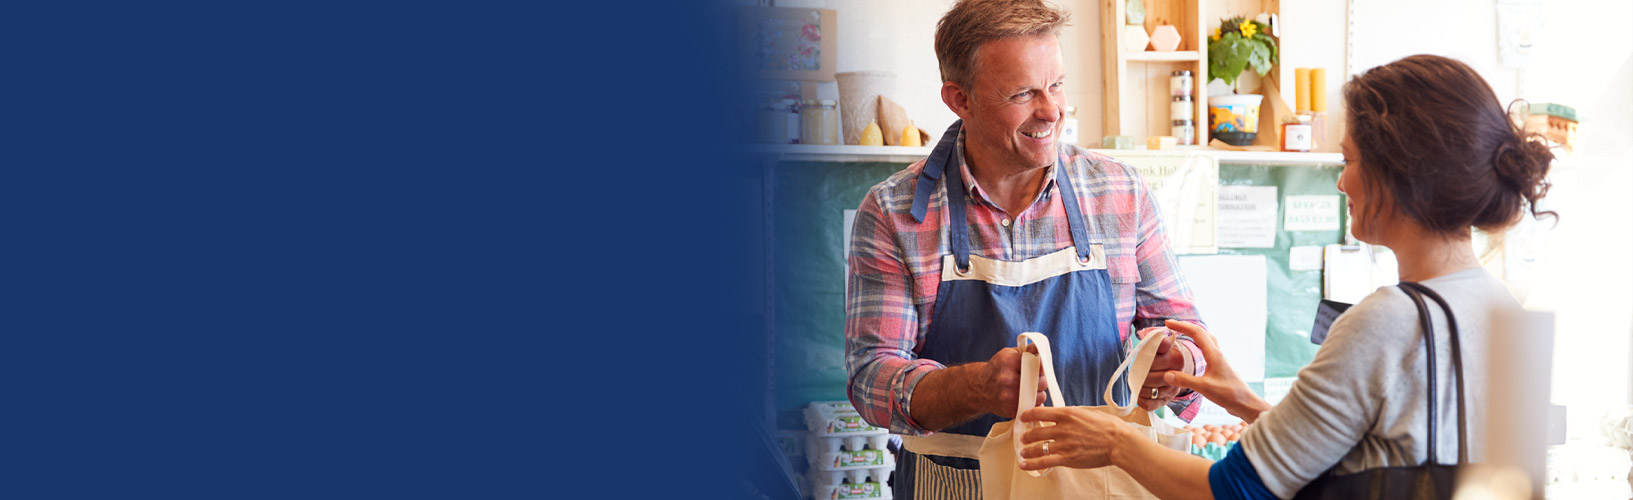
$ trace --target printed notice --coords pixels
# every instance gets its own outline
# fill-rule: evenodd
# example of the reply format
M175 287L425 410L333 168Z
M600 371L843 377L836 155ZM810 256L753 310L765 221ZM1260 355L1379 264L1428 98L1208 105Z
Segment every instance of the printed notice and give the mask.
M1270 248L1274 246L1277 223L1277 188L1273 186L1220 186L1218 193L1217 220L1219 246L1234 248Z
M1288 195L1285 200L1286 204L1285 217L1283 229L1287 231L1338 231L1340 224L1340 212L1339 195L1302 195L1298 196Z
M1125 154L1116 158L1135 167L1159 206L1165 231L1176 254L1212 254L1217 252L1215 220L1218 182L1218 165L1215 156L1198 154L1166 155L1139 155Z

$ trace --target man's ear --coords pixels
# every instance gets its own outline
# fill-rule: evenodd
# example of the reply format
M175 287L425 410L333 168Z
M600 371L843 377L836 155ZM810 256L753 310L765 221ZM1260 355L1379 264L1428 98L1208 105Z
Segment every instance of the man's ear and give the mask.
M942 84L941 91L941 96L944 102L949 108L952 111L962 119L967 121L969 119L970 105L970 97L968 93L956 83L949 81Z

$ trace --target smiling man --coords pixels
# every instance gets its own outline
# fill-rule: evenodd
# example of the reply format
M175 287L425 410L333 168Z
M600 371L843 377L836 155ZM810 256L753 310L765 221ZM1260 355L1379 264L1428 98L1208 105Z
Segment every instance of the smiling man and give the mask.
M1038 0L961 0L940 20L934 41L942 75L941 98L959 118L929 156L873 187L858 207L850 249L846 325L848 396L865 420L904 436L895 477L896 498L979 498L978 454L980 442L993 424L1015 416L1021 372L1014 338L1022 332L1041 332L1050 338L1067 405L1104 405L1102 394L1132 340L1156 332L1167 318L1201 323L1163 232L1155 201L1131 166L1058 140L1064 112L1066 75L1058 36L1069 15ZM1134 401L1150 411L1166 405L1187 421L1196 414L1195 395L1164 383L1162 375L1174 369L1201 375L1205 365L1200 350L1186 337L1165 338L1149 377L1114 395L1119 405Z

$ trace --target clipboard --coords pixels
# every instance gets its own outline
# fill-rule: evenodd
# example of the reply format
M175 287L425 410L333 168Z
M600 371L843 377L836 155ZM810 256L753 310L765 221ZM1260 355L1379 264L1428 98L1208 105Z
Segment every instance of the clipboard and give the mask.
M1349 308L1352 304L1329 300L1321 300L1318 306L1314 322L1310 334L1310 339L1313 344L1319 345L1323 343L1333 322Z

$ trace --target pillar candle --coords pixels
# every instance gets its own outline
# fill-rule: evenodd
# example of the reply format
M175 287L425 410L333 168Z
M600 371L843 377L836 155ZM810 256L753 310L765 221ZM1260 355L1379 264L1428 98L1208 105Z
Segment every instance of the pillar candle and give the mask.
M1296 111L1300 112L1311 111L1310 90L1310 68L1295 68L1296 90Z
M1310 81L1310 111L1317 112L1322 112L1326 111L1326 99L1325 68L1311 68L1309 77Z

